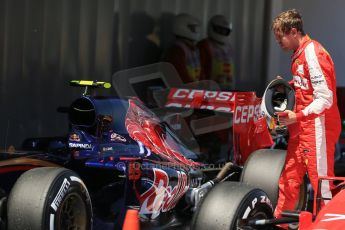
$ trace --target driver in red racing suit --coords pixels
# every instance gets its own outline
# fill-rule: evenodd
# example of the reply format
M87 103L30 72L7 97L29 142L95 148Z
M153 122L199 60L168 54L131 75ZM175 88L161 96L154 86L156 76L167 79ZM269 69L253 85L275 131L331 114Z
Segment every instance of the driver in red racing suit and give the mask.
M293 210L298 199L299 189L305 174L307 171L315 196L317 190L318 176L334 176L334 157L335 145L339 137L341 126L339 111L337 106L336 89L336 79L334 65L329 53L317 42L304 33L302 18L297 10L289 10L283 12L274 19L272 27L276 39L282 49L293 51L291 68L293 79L290 83L294 89L296 97L296 103L294 111L284 111L284 116L279 118L280 124L288 126L290 136L289 137L287 154L284 168L279 181L279 196L277 206L274 215L280 217L283 210ZM329 181L324 181L322 185L321 192L322 197L332 198L331 190L333 186Z

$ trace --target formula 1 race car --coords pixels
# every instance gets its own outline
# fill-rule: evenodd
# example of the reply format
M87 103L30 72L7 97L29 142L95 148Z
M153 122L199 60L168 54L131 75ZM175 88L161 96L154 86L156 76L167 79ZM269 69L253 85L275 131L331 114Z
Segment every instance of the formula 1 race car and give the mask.
M236 181L231 188L240 196L229 203L242 200L243 186L236 187L238 181L258 187L265 191L268 195L262 198L263 193L255 194L266 204L259 213L256 209L244 210L249 219L270 216L277 196L277 183L285 158L285 150L267 149L271 141L266 134L265 120L261 119L259 109L260 101L253 92L225 92L182 87L177 84L174 88L168 85L168 94L162 108L153 106L160 103L155 94L148 94L141 87L147 83L146 88L156 90L161 83L168 84L170 66L154 66L153 71L138 68L118 73L113 76L113 84L119 97L94 96L95 89L110 88L110 83L94 81L71 81L70 85L85 88L83 95L75 100L69 107L61 110L68 113L69 123L69 131L65 137L39 138L28 138L23 143L23 151L5 151L0 154L0 229L121 229L127 209L137 209L140 215L141 227L145 229L175 229L187 223L195 211L199 209L200 202L208 191L217 184L224 184L229 189L225 181ZM167 122L178 110L185 116L191 109L214 110L217 122L225 113L234 117L226 123L233 125L234 139L234 150L231 160L220 165L209 164L201 154L186 147L187 140L182 141L175 133L177 124ZM222 224L242 219L240 212L224 212L229 218ZM204 132L205 127L196 125L200 121L205 125L205 117L194 121L194 131ZM139 100L134 93L145 95L146 101ZM120 90L125 90L129 95L123 95ZM301 195L301 207L305 197ZM125 77L127 84L120 80ZM148 109L144 103L152 109ZM172 125L176 126L173 131Z
M121 99L105 97L90 96L89 89L109 87L110 83L89 81L72 81L70 85L86 87L83 96L75 100L68 109L70 129L66 138L30 138L24 141L23 145L28 151L5 152L0 154L0 192L1 227L11 229L90 229L121 228L126 210L130 207L140 209L140 214L147 219L147 226L164 226L168 218L173 219L170 213L188 190L195 188L202 179L201 174L194 172L201 164L193 161L197 156L185 147L168 127L140 102L134 99Z

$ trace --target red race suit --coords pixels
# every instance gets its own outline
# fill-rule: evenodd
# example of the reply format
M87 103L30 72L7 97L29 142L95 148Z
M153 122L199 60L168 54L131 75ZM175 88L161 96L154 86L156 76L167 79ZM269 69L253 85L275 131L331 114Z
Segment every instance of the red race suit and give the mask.
M279 183L279 197L275 213L275 217L280 217L283 210L293 210L299 194L299 189L306 171L316 195L318 176L334 176L334 159L335 145L339 137L341 126L339 111L337 106L336 89L336 76L333 62L327 51L317 42L311 39L306 35L303 39L299 47L294 53L292 57L292 64L291 68L293 79L290 83L294 89L296 94L296 101L295 110L297 117L297 123L288 126L290 137L289 137L287 154L284 168ZM333 186L329 181L322 182L321 196L330 198L332 197L331 190Z

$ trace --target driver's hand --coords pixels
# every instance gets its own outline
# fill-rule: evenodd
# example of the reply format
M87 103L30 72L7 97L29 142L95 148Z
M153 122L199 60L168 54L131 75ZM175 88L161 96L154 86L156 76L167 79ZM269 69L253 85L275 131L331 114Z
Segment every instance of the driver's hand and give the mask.
M286 126L294 123L297 122L297 118L296 113L290 110L286 110L283 112L276 112L277 116L278 116L278 120L280 125L284 125Z

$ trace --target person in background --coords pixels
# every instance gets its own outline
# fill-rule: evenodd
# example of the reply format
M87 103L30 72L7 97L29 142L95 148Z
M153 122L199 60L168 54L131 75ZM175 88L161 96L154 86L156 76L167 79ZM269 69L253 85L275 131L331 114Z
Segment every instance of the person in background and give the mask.
M176 38L172 46L167 49L163 56L162 60L169 62L173 64L177 70L183 82L186 83L194 82L202 79L203 75L201 70L200 55L199 51L196 45L199 39L200 35L200 24L199 20L188 14L183 13L178 15L174 17L173 32Z
M230 36L232 31L232 27L226 17L222 15L215 15L209 20L207 32L208 36L204 39L199 42L198 45L200 52L201 60L201 64L203 71L205 75L205 79L212 80L216 81L222 89L227 90L233 89L234 77L233 50L230 41Z
M129 45L128 64L128 68L136 67L150 64L158 62L160 60L161 54L159 39L155 31L156 28L154 19L146 13L140 11L138 12L134 12L131 16L130 39Z
M336 77L334 64L330 55L320 43L312 39L304 32L302 16L297 10L293 9L281 13L273 20L272 27L276 40L283 50L288 51L292 51L292 60L291 69L293 78L290 83L295 91L296 102L294 111L287 110L278 114L280 124L288 127L289 132L288 149L284 168L279 183L279 196L277 206L274 213L275 217L280 218L283 210L293 210L299 194L299 188L307 171L315 196L318 186L318 176L334 176L334 159L335 145L339 137L340 131L340 117L337 105L336 90ZM331 191L333 187L332 183L328 181L322 181L321 192L322 197L328 198L332 197Z

